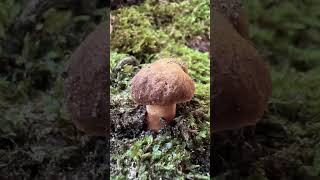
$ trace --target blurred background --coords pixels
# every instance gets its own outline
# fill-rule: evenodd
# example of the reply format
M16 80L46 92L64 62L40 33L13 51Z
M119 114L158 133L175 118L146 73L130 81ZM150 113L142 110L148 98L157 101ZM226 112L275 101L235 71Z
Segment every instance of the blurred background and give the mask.
M66 111L63 92L63 78L64 66L73 51L95 27L101 21L106 20L107 6L106 1L102 0L85 1L71 0L60 0L56 1L46 0L1 0L0 5L0 134L0 179L94 179L108 175L105 155L108 151L103 139L88 137L75 129Z
M217 143L215 155L222 158L216 161L214 167L217 178L238 179L320 179L320 63L320 1L314 0L301 1L297 0L288 1L268 0L264 1L254 0L244 0L243 4L247 8L250 21L250 36L254 45L267 62L271 65L271 72L273 84L273 94L269 102L269 108L263 120L255 127L249 127L242 130L229 132L224 137L218 136L213 140Z

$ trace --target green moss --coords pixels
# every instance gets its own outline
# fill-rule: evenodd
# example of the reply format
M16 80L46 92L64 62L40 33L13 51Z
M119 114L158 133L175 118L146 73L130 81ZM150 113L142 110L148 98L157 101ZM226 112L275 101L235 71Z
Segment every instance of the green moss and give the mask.
M202 175L196 172L200 165L193 165L190 160L191 156L190 152L186 150L187 145L188 146L186 141L183 142L178 138L174 136L168 131L166 132L156 136L148 135L143 136L145 137L140 138L132 144L131 144L129 149L122 155L120 155L113 158L117 160L117 166L120 167L117 175L112 178L117 179L126 179L131 176L135 177L139 179L152 179L157 177L168 178L183 179L183 177L202 177L202 179L208 179L208 176Z
M282 64L280 65L292 64L299 71L307 71L316 63L318 63L317 59L319 59L319 48L318 44L320 36L319 32L320 24L319 11L315 10L320 7L319 1L311 0L303 3L300 1L287 1L272 3L272 1L259 1L255 0L253 1L245 1L245 5L249 11L249 16L252 24L251 29L251 36L257 47L268 57L267 59L275 65Z
M150 0L139 6L127 7L111 12L115 19L115 25L114 27L115 31L112 35L112 39L111 47L113 51L121 52L127 54L131 54L138 58L140 62L147 63L154 58L153 55L162 51L161 50L174 42L178 42L186 44L188 39L198 36L205 37L209 37L209 17L210 13L208 0L204 1L195 0L189 1L183 1L159 3L154 0ZM191 27L190 24L194 24Z
M270 106L273 114L277 114L285 117L290 120L310 120L317 113L320 108L320 104L319 100L320 96L320 92L318 88L320 85L320 77L316 74L320 74L320 68L311 70L307 73L300 73L290 69L286 72L282 71L275 71L272 73L273 77L273 95Z
M175 57L180 58L188 64L189 68L188 67L188 72L195 82L197 82L203 84L209 84L210 82L210 67L209 54L207 53L203 53L196 50L190 48L182 44L171 43L166 47L156 56L157 58L168 57Z
M209 36L210 22L210 8L210 4L209 0L203 0L181 1L175 1L160 3L154 0L148 0L140 9L142 11L146 11L147 15L152 17L152 24L165 31L169 36L177 41L180 41L184 43L189 39L198 36L207 37Z
M320 55L319 51L320 47L317 42L320 37L318 32L320 27L320 13L315 9L320 7L319 1L310 0L303 3L299 1L286 1L274 3L270 1L258 1L245 1L245 5L249 11L250 20L252 24L251 29L251 36L254 42L263 54L267 55L266 60L271 61L273 85L273 94L270 103L270 114L279 117L279 119L286 119L290 121L311 122L317 114L319 109L319 91L318 89L320 80L318 75L320 66L319 61Z
M319 92L317 88L319 84L319 61L320 56L319 51L319 45L317 45L318 33L320 21L319 12L314 9L320 6L320 2L312 0L302 4L300 1L288 2L290 1L279 2L267 8L264 8L272 3L269 1L262 2L256 1L246 1L246 6L248 7L252 25L252 38L256 45L264 52L268 55L267 60L271 60L273 71L272 70L273 83L273 94L270 105L271 113L285 118L294 121L310 120L317 112L319 108Z
M133 7L125 8L119 10L112 13L116 20L113 33L112 34L112 40L111 47L112 51L120 52L127 54L132 54L140 60L140 62L144 62L143 58L147 58L149 55L160 51L160 49L168 42L169 38L164 32L153 27L148 17L143 13L139 11Z
M114 51L111 51L110 58L110 72L112 72L116 66L118 62L128 56L125 54L121 54Z

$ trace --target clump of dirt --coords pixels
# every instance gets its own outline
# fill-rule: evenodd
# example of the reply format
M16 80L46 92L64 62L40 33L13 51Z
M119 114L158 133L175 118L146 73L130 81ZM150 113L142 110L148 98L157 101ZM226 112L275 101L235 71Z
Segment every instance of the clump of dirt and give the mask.
M116 9L126 6L130 6L139 4L145 1L143 0L112 0L110 1L111 5L111 9Z
M140 105L136 107L126 106L121 107L125 110L120 110L120 104L119 106L112 108L110 113L111 127L111 133L113 137L120 138L135 138L140 136L143 131L147 130L146 118L147 114L145 105ZM194 110L200 104L196 101L192 100L192 101L185 103L177 104L176 121L181 117L182 117L189 113L199 116L204 116L202 112ZM174 123L173 126L177 123Z
M193 38L189 40L188 41L187 43L188 47L189 47L193 49L197 50L201 52L209 52L210 46L210 39L208 37L204 37L198 36Z
M193 99L192 100L188 102L182 103L176 105L176 117L182 116L186 116L184 115L191 113L193 114L197 108L199 108L200 105L199 102ZM201 111L200 113L202 113Z
M118 108L116 109L111 109L110 115L112 136L118 138L133 138L138 137L141 132L145 129L146 125L145 124L146 108L143 106L139 106L135 108L126 108L127 110L123 112L120 112Z
M203 144L197 148L195 148L193 149L193 153L191 155L191 160L192 164L200 164L203 166L199 167L199 172L204 173L204 174L210 172L210 144L211 143L207 142Z

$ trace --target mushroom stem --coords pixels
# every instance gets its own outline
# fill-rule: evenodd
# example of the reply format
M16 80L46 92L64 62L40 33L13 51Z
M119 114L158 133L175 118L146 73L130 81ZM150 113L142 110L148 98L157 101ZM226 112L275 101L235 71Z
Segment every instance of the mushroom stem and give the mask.
M160 121L160 117L161 118L165 119L168 124L170 124L175 116L176 114L176 104L172 104L170 105L147 105L146 108L148 115L147 121L148 123L148 128L157 132L162 128L164 127L164 123L163 125Z

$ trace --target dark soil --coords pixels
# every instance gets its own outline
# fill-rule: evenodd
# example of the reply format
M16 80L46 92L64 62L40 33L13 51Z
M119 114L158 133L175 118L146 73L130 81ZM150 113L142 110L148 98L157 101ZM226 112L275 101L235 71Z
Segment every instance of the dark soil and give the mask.
M110 1L111 5L111 9L113 9L111 10L116 9L126 6L136 5L141 3L145 1L143 0L112 0Z
M210 39L207 37L203 37L197 36L199 37L195 37L192 39L188 40L188 47L192 48L193 49L197 50L201 52L209 52L210 48Z
M139 136L146 127L145 120L144 122L146 115L146 109L143 105L138 107L131 110L133 111L127 111L123 113L112 110L110 118L111 120L112 137L119 138L117 139L126 138L134 138Z

